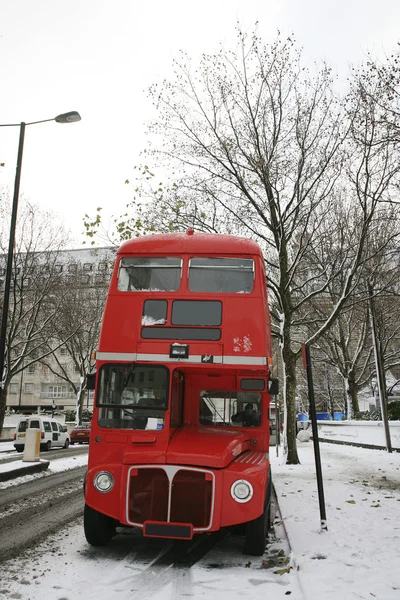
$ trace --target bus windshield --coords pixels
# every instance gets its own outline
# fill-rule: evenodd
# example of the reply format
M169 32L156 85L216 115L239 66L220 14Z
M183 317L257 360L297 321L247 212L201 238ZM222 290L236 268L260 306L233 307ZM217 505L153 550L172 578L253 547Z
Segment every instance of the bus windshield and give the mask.
M136 429L162 429L164 425L164 418L168 403L168 370L162 366L153 366L121 364L107 364L102 366L100 372L97 402L99 409L98 422L101 427Z
M200 424L209 426L256 427L261 424L260 410L261 402L261 394L258 392L243 392L219 390L205 390L200 392L200 403L199 420Z
M127 257L121 259L119 267L118 280L118 289L121 291L177 291L180 286L182 263L182 259L177 257L144 258L140 257Z

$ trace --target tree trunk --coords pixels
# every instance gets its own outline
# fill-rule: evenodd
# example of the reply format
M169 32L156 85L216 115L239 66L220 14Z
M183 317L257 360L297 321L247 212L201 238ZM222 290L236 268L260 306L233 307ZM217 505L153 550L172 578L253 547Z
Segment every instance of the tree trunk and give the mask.
M78 409L77 413L78 419L78 424L81 425L82 423L82 416L84 404L86 388L83 388L79 390L78 403Z
M300 462L297 451L297 442L296 444L297 428L296 423L297 419L295 402L296 382L296 356L287 345L284 344L282 348L282 354L284 377L284 398L287 414L286 431L285 433L287 441L287 464L299 464Z
M359 412L358 391L358 387L355 381L355 374L351 371L348 376L347 380L348 386L347 392L350 398L352 415L355 416Z
M2 436L1 435L4 423L6 409L7 395L8 390L6 385L4 388L1 388L0 393L0 437Z

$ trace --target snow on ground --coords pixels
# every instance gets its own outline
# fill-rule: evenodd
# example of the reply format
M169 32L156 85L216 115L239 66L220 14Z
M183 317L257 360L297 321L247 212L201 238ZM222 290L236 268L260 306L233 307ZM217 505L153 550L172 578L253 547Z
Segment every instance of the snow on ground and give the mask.
M15 453L14 442L10 441L1 441L0 444L0 449L1 455L0 453L0 458L3 458L7 454L4 453L12 453L15 457ZM7 456L9 457L11 455L9 454Z
M329 600L351 600L360 599L399 600L400 596L400 454L332 444L320 444L328 531L321 531L319 505L312 442L299 444L300 466L274 465L273 476L279 502L284 518L300 579L308 599Z
M386 448L386 439L384 423L380 421L318 421L318 434L320 439L324 438L335 441L344 441L359 444L374 444ZM400 421L389 422L390 439L392 448L400 449Z
M276 600L283 598L317 600L400 600L400 454L325 443L320 445L328 531L321 531L313 448L312 441L298 444L301 465L291 466L284 464L284 457L271 448L273 479L292 549L291 563L279 567L265 568L279 549L279 541L274 541L268 553L260 559L241 555L241 540L235 537L227 537L189 570L153 564L158 553L143 553L143 538L129 533L121 534L106 548L91 548L85 541L81 519L69 525L57 535L51 536L36 548L3 565L0 596L6 600L23 600L130 599L134 596L144 600L173 600L181 598L217 600ZM71 468L79 457L51 461L51 469ZM153 540L155 549L165 543ZM0 483L0 490L9 482Z
M0 490L11 487L59 472L65 471L87 465L88 456L85 452L85 454L57 459L51 459L49 467L45 470L40 472L24 475L4 482L0 482ZM22 469L33 463L23 461L23 454L20 454L20 460L5 463L5 459L17 456L12 442L2 442L0 445L0 473ZM41 454L42 457L47 455Z

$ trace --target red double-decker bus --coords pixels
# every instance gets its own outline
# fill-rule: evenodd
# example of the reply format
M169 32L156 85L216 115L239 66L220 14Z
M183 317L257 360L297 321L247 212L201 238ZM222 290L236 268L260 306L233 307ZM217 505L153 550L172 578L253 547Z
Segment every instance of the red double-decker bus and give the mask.
M84 528L87 541L94 546L106 544L114 534L118 524L140 528L144 536L188 540L195 535L245 523L245 552L256 556L264 552L270 512L271 491L269 400L276 383L271 377L271 325L267 298L265 267L260 247L254 241L233 236L198 233L188 229L187 233L151 235L126 241L119 249L106 303L96 361L95 398L85 490Z

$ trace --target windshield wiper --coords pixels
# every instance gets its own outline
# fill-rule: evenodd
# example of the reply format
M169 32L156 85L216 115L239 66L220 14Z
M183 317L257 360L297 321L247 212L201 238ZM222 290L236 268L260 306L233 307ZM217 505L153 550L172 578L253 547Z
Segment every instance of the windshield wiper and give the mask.
M133 361L127 376L126 380L124 381L122 391L126 388L135 370L136 366L136 361Z

